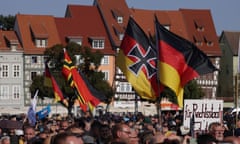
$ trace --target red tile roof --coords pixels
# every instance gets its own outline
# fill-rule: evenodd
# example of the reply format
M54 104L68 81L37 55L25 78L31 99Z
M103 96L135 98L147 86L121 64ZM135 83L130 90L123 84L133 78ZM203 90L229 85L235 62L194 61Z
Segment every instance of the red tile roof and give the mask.
M45 50L45 48L37 48L34 43L34 36L37 38L46 38L48 39L48 43L47 47L50 47L56 44L60 44L60 40L58 36L58 30L57 32L55 21L53 16L41 15L29 15L17 14L16 16L16 20L15 25L17 26L15 29L16 33L17 32L20 39L22 43L22 45L24 49L24 53L27 54L43 54L43 53Z
M186 30L184 26L184 21L183 21L181 13L180 13L177 11L167 11L153 10L135 9L130 9L131 14L136 21L141 27L145 32L147 34L151 33L152 36L156 35L155 34L154 25L154 20L155 14L162 25L166 25L170 26L170 31L174 32L175 33L184 37L187 35Z
M91 43L89 41L90 38L100 38L105 40L104 47L104 49L99 49L105 54L114 54L114 52L112 49L110 41L100 15L98 11L97 7L93 6L72 5L68 5L67 12L67 18L55 18L56 23L59 34L61 41L65 46L66 44L66 38L69 37L78 37L82 38L82 45L85 46L91 47Z
M194 9L182 9L178 10L182 13L184 19L185 25L187 31L188 37L186 38L193 42L193 37L202 37L199 39L203 39L204 40L202 46L198 46L198 47L210 56L221 56L221 51L219 46L217 34L215 28L211 14L210 10L198 9L200 10ZM214 44L212 46L208 46L206 41L210 41ZM196 26L197 27L203 27L203 30L201 31L197 30Z
M0 30L0 51L11 51L10 44L12 44L17 45L16 51L17 49L17 51L21 51L23 50L19 41L15 32L16 31L4 31Z
M105 21L106 25L107 28L112 38L112 42L114 47L120 45L121 41L116 33L114 29L116 27L121 27L121 29L125 29L123 28L126 27L130 15L130 11L129 10L126 2L124 1L126 0L95 0L95 1L97 5L99 10L104 16L103 20ZM114 12L121 15L118 15L123 17L123 23L121 24L117 23L117 20L115 16L114 18Z
M218 43L218 39L211 15L210 10L185 9L175 10L170 11L164 10L152 10L138 9L130 8L129 10L125 0L117 0L113 1L105 0L96 0L100 11L103 16L107 26L110 34L116 46L120 46L120 41L115 33L114 28L119 27L126 28L128 17L132 16L142 28L146 34L152 33L150 34L154 35L154 15L156 15L161 24L170 26L170 30L176 34L189 40L195 44L194 38L202 41L202 46L197 46L209 56L221 56L220 48ZM112 13L115 9L119 9L118 13L124 14L124 24L118 24ZM196 31L196 25L200 27L205 27L204 31Z

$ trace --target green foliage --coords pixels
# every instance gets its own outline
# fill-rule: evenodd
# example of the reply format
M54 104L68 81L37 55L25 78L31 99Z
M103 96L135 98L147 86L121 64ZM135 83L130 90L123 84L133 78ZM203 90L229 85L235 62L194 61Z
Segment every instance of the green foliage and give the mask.
M200 86L198 85L196 80L193 80L189 82L188 83L184 88L184 98L187 99L200 99L204 97L204 94Z
M33 79L32 85L30 87L31 94L33 97L35 93L38 89L39 90L38 95L39 98L44 99L44 97L48 97L53 98L53 92L49 89L51 88L45 87L43 85L44 81L44 77L39 75L37 76Z
M6 16L0 15L0 29L7 30L13 30L15 20L15 16L11 16L11 15Z
M200 86L198 85L196 80L191 80L193 81L188 82L184 88L184 99L199 99L203 98L204 94ZM161 96L161 97L165 97L169 99L169 101L170 101L177 104L178 103L177 100L176 94L169 88L165 88Z
M90 48L86 47L82 47L79 45L75 43L71 42L66 47L66 49L70 57L73 62L78 64L78 67L87 78L92 86L99 91L103 92L109 100L108 102L111 102L110 101L113 96L113 90L109 84L106 80L103 80L104 76L104 75L101 71L97 71L101 63L101 59L103 58L103 54L99 51L92 51ZM52 47L45 50L44 54L47 58L49 62L49 68L65 96L68 97L71 102L73 102L76 97L73 90L69 85L64 78L61 73L62 68L64 59L63 52L63 48L65 48L61 45L56 45ZM31 88L31 92L34 93L36 89L39 89L41 97L53 97L53 95L52 88L48 88L44 86L43 82L44 80L44 76L39 76L39 79L34 79ZM76 59L76 55L80 57L80 59Z

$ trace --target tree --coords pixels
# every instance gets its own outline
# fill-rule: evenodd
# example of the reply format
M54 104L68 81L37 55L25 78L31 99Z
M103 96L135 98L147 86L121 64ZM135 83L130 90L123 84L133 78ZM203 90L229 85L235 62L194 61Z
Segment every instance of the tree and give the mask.
M198 85L196 80L193 80L189 82L188 83L184 88L184 98L187 99L200 99L204 97L204 93L199 85Z
M110 103L110 101L112 98L114 93L113 90L107 81L103 79L104 75L101 71L97 71L101 63L101 60L103 56L104 55L100 53L100 51L93 52L90 48L86 47L82 47L79 45L75 43L71 42L66 47L67 50L70 57L73 62L77 64L77 66L86 76L94 88L104 93L108 100L106 103ZM70 104L69 108L71 109L72 105L76 98L74 94L74 92L67 83L61 74L64 59L63 52L63 46L59 44L45 50L44 55L48 58L49 62L49 68L52 72L52 73L59 85L64 94L69 100ZM35 88L42 87L38 90L45 95L40 96L44 96L53 97L53 93L48 91L52 91L51 89L47 89L43 84L43 80L38 82L35 82L35 78L34 80L31 87L31 91L32 93L37 89Z
M204 94L200 86L198 85L196 80L190 80L192 81L188 82L184 88L184 99L200 99L204 97ZM165 88L161 96L164 97L168 98L169 100L170 101L177 104L177 97L175 93L170 89L169 88Z
M0 29L7 30L13 30L15 20L15 16L11 16L11 15L6 16L0 15Z

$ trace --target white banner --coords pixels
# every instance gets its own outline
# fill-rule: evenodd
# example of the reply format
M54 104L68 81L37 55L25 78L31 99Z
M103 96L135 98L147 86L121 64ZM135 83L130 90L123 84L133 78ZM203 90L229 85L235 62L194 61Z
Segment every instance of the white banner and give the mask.
M200 100L190 99L188 100L184 100L184 126L190 128L190 123L193 127L194 125L194 130L198 130L205 131L207 130L210 123L215 122L222 122L223 116L223 100L212 100L206 99ZM191 120L195 120L191 122Z

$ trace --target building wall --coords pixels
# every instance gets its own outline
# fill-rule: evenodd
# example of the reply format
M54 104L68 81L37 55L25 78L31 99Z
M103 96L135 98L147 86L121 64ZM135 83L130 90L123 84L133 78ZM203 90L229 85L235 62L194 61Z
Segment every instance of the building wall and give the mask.
M112 86L114 80L115 72L115 56L111 55L106 55L108 58L108 62L110 63L106 64L101 64L101 67L100 65L99 70L101 70L103 72L108 72L109 76L109 77L108 81L111 86Z
M236 62L234 62L233 54L228 44L223 37L223 38L220 42L220 47L222 50L222 55L220 63L221 67L219 74L218 80L219 80L218 88L217 92L217 96L220 97L234 97L234 74L235 76L233 69Z
M24 73L23 66L23 53L21 52L14 52L8 51L10 52L1 52L0 55L0 75L1 73L0 80L0 105L4 107L11 107L18 108L23 106L24 104L24 100L23 81L23 71ZM8 67L8 71L7 69L8 76L3 76L2 74L5 70L3 69L3 65L7 65ZM16 78L14 75L14 66L18 66L18 68L16 68L20 70L16 70L18 76Z
M30 89L30 87L32 83L32 78L34 77L33 73L35 73L37 75L43 75L44 73L45 66L44 65L44 57L41 55L24 55L24 68L25 66L24 75L24 87L25 99L24 103L25 105L29 105L31 101L31 97L35 94L31 94ZM43 104L53 103L52 102L53 100L44 100Z

